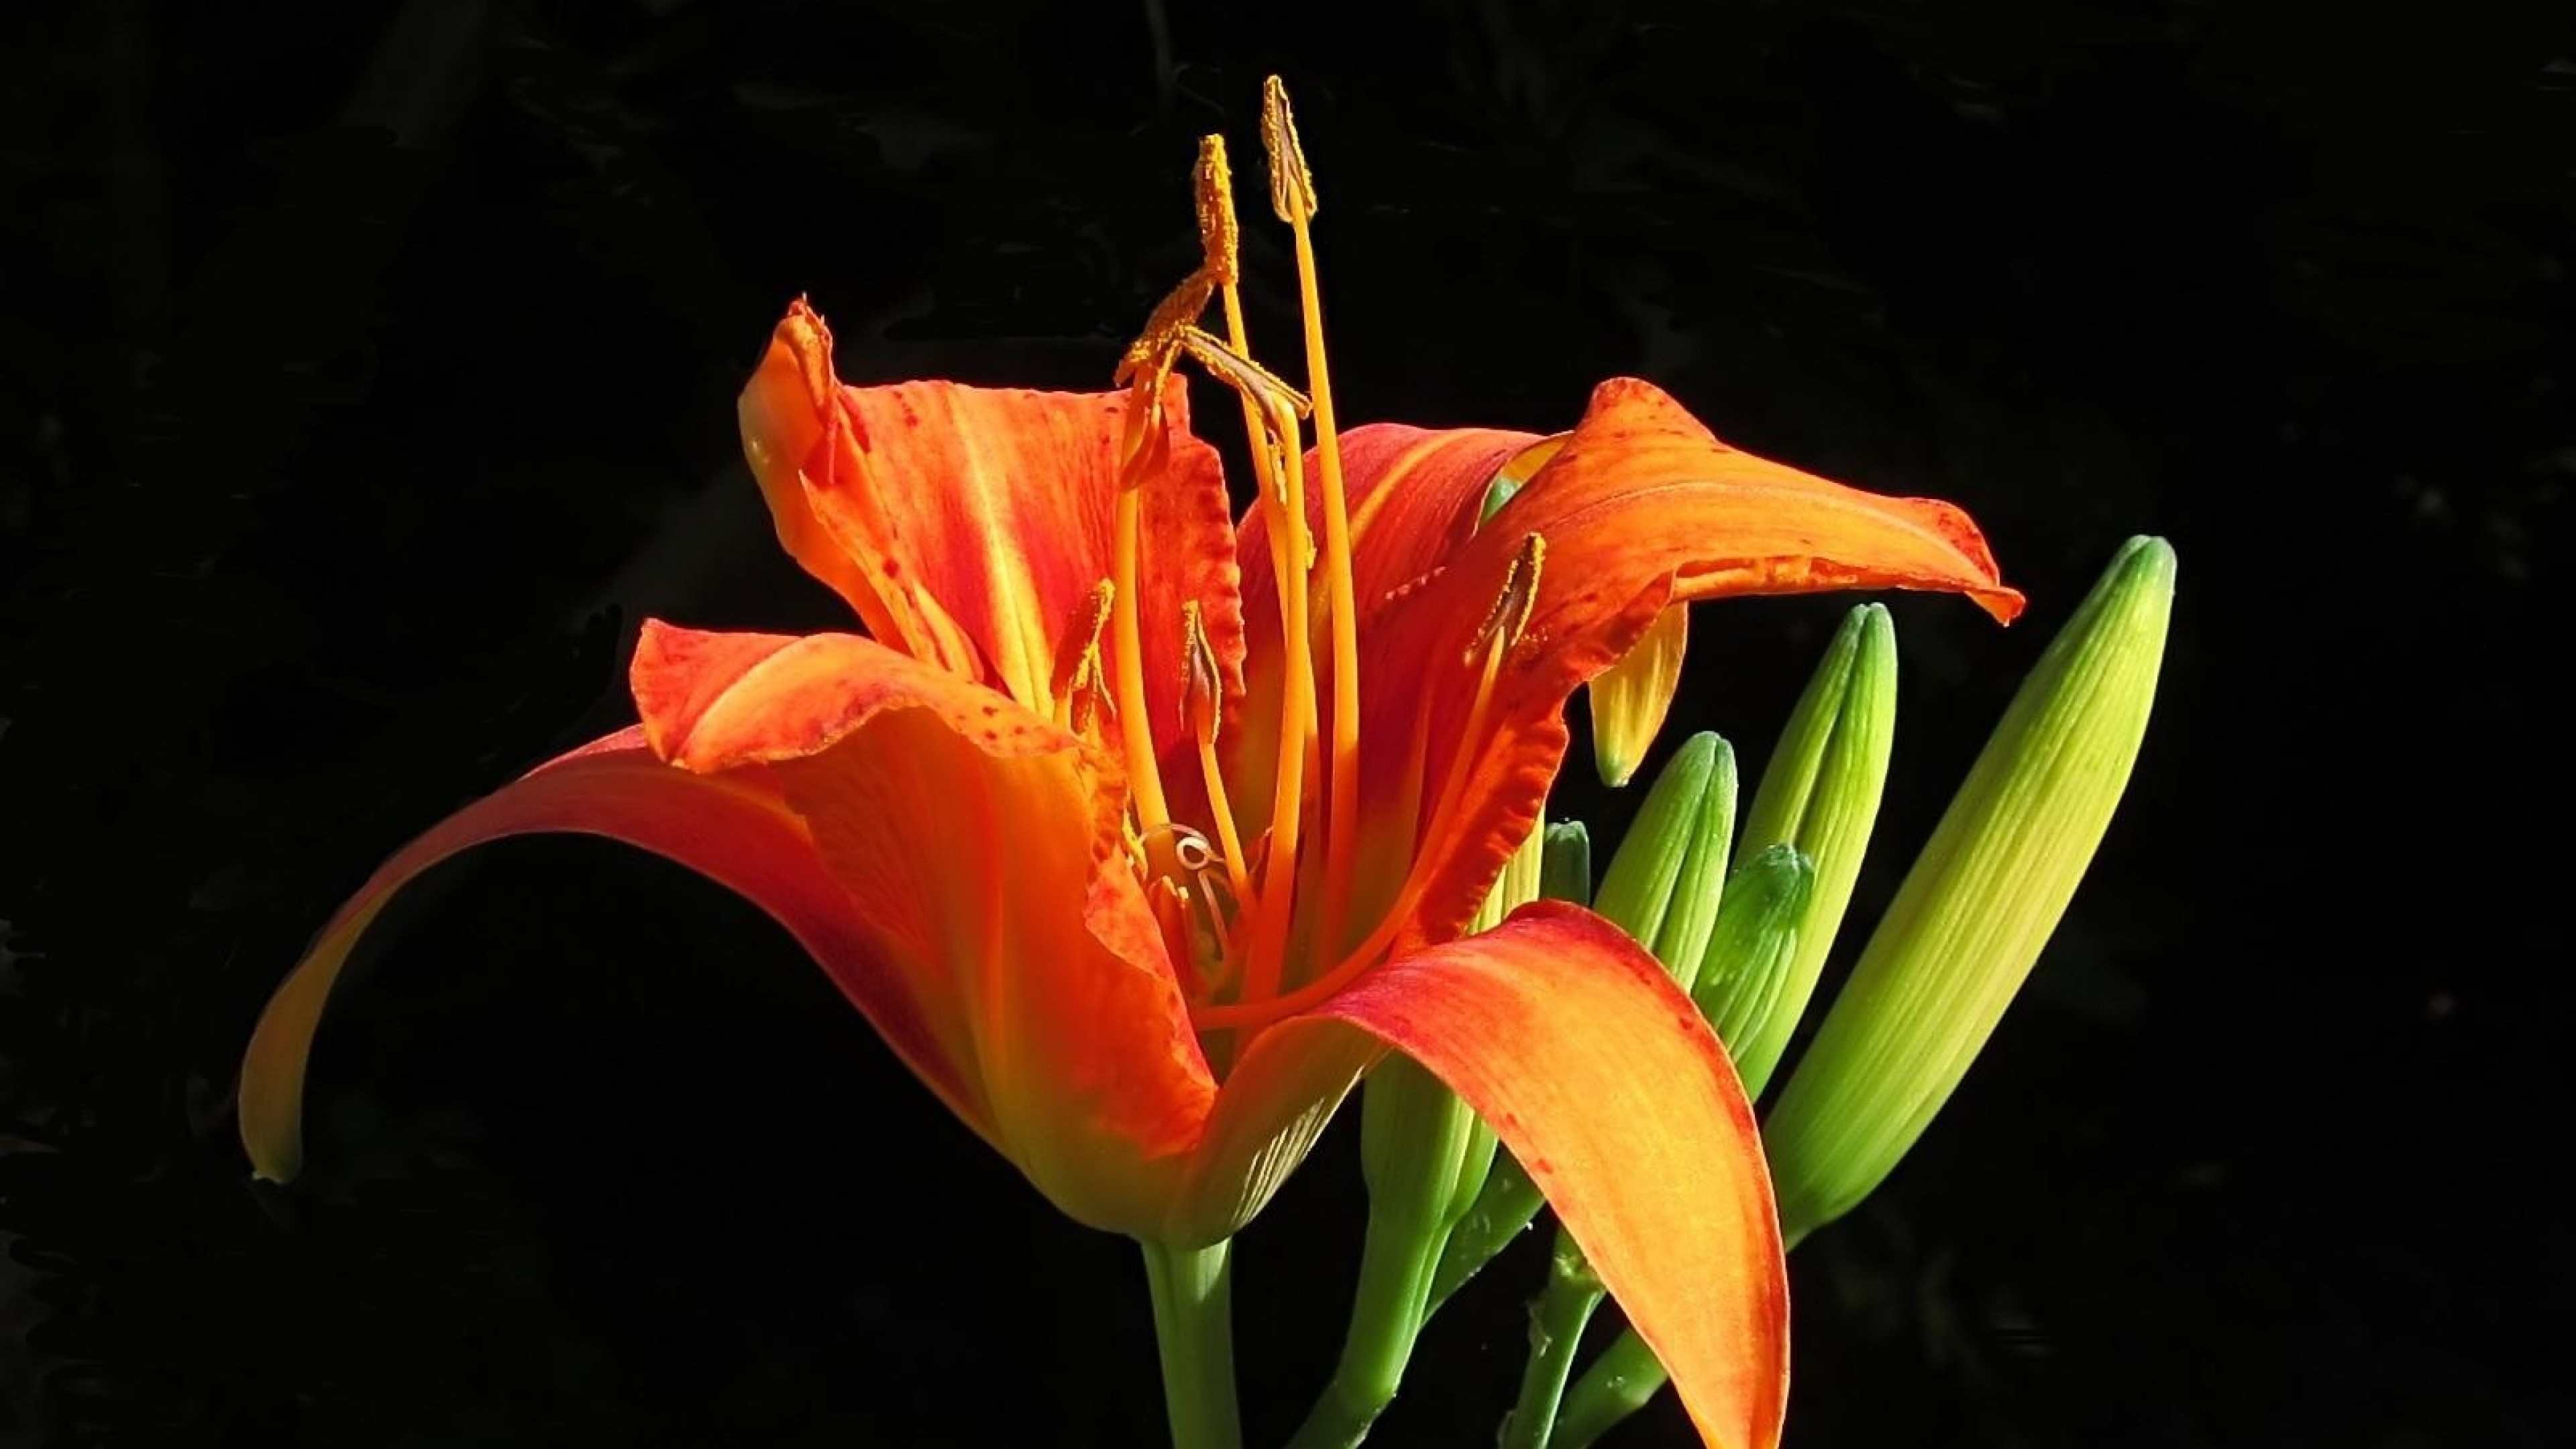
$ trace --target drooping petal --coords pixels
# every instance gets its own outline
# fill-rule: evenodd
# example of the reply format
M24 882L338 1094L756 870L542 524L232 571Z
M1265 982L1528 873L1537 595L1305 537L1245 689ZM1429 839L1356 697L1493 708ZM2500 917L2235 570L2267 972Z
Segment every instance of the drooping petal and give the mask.
M1677 986L1619 930L1580 908L1544 901L1524 908L1496 930L1398 958L1310 1014L1275 1025L1254 1042L1221 1093L1205 1153L1259 1163L1301 1152L1378 1043L1403 1051L1467 1101L1530 1172L1635 1326L1665 1364L1706 1443L1726 1449L1773 1449L1780 1431L1788 1371L1786 1267L1755 1121L1717 1040ZM1243 1179L1209 1172L1200 1230L1238 1209L1221 1195Z
M1110 577L1128 395L976 388L938 381L851 388L834 376L829 329L800 299L783 321L739 405L747 455L768 496L783 544L811 571L846 597L879 640L952 672L991 684L1033 709L1046 713L1064 639L1097 584ZM1137 596L1147 687L1158 751L1182 739L1183 603L1196 601L1230 687L1239 683L1242 637L1232 530L1217 453L1189 432L1187 394L1177 377L1162 392L1163 432L1152 448L1162 463L1144 474Z
M642 730L629 728L559 757L451 816L395 854L340 910L266 1006L247 1051L239 1091L240 1133L260 1176L286 1181L300 1170L302 1102L306 1066L324 1008L354 945L399 889L426 869L475 844L513 835L552 832L593 833L650 850L733 889L774 916L825 969L913 1071L980 1135L993 1136L992 1116L974 1072L941 1017L941 1003L921 997L910 980L887 971L839 881L825 869L803 821L787 807L770 772L754 767L706 777L671 767L646 746Z
M1149 1235L1160 1226L1216 1093L1168 955L1123 850L1124 788L1108 758L1004 696L857 636L704 634L651 624L639 644L633 674L646 737L680 767L722 778L743 768L764 768L800 818L882 965L931 1005L986 1106L991 1140L1068 1216L1103 1229Z
M1363 800L1377 807L1363 826L1362 858L1391 853L1366 837L1410 840L1427 822L1403 815L1408 800L1422 811L1462 751L1466 800L1446 835L1415 846L1436 873L1409 937L1437 939L1468 917L1509 851L1528 831L1565 748L1562 705L1571 692L1629 651L1668 605L1726 595L1885 587L1958 591L2006 622L2020 609L2020 595L2003 585L1974 523L1946 502L1876 496L1729 448L1652 384L1621 378L1599 386L1583 420L1527 485L1449 556L1440 574L1384 606L1362 639ZM1504 662L1481 739L1463 739L1475 675L1469 648L1531 533L1545 538L1545 565L1523 638ZM1464 478L1443 478L1465 507ZM1428 740L1427 756L1415 758L1411 740ZM1435 784L1407 792L1415 777Z

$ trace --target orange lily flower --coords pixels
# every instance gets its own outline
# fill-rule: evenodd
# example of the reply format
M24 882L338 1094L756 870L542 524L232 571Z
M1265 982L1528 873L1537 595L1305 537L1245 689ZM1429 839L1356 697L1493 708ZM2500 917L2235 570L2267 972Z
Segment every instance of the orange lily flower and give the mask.
M1312 401L1246 359L1221 150L1203 153L1200 196L1209 257L1130 354L1131 386L1098 395L839 381L825 322L801 300L788 310L739 404L746 451L789 554L848 601L867 632L782 636L645 625L630 676L640 723L547 763L412 841L345 904L262 1016L241 1083L241 1130L258 1171L282 1179L298 1168L303 1069L324 1004L352 946L400 885L468 845L526 831L592 832L658 852L749 897L788 928L924 1083L1067 1214L1091 1226L1185 1247L1222 1241L1261 1210L1371 1063L1398 1049L1460 1092L1527 1167L1671 1376L1709 1443L1775 1445L1786 1382L1786 1293L1776 1220L1752 1114L1710 1029L1644 951L1589 912L1541 903L1486 934L1459 938L1510 851L1534 827L1565 746L1564 701L1636 643L1667 605L1728 595L1881 586L1963 591L2005 620L2019 607L1965 515L1943 503L1875 497L1728 448L1650 383L1611 380L1565 435L1334 425L1308 233L1313 193L1275 96L1273 201L1296 233ZM1187 356L1243 394L1262 495L1239 530L1172 363ZM1550 450L1511 504L1478 526L1487 483ZM1193 325L1221 295L1229 337Z

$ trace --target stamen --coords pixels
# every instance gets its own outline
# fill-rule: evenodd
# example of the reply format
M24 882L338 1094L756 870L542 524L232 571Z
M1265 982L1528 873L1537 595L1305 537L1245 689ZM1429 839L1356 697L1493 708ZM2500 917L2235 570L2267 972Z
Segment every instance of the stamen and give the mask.
M1112 567L1118 584L1112 602L1112 618L1117 631L1114 663L1115 697L1123 738L1123 754L1138 819L1148 831L1169 824L1169 812L1155 753L1144 679L1138 590L1142 487L1129 487L1118 493Z
M1293 113L1282 79L1275 75L1265 78L1263 91L1262 136L1269 163L1269 187L1273 209L1279 220L1295 225L1311 218L1317 211L1317 198L1311 172L1294 125Z
M1181 336L1204 312L1213 290L1203 270L1190 274L1156 306L1137 338L1126 348L1113 374L1113 384L1130 386L1130 398L1122 440L1120 489L1131 492L1162 458L1162 393L1164 384L1181 351Z
M1502 661L1521 638L1534 606L1544 551L1544 539L1533 533L1525 538L1493 608L1478 630L1465 662L1475 664L1481 654L1479 679L1456 750L1451 757L1430 820L1418 839L1435 843L1453 832L1485 727ZM1248 989L1237 1002L1193 1009L1193 1027L1201 1031L1257 1025L1316 1006L1340 991L1383 956L1427 892L1432 879L1427 856L1417 853L1403 885L1373 931L1330 970L1289 992L1265 999Z
M1112 706L1105 692L1102 642L1116 591L1113 581L1104 578L1092 587L1078 605L1058 643L1057 659L1049 689L1056 724L1080 733L1088 730L1090 714L1095 704Z
M1356 848L1360 715L1359 677L1351 534L1323 332L1323 319L1310 223L1319 205L1283 81L1273 75L1265 80L1262 129L1270 164L1270 187L1274 211L1292 227L1322 494L1328 618L1331 631L1332 727L1329 773L1331 806L1327 818L1324 942L1337 938L1338 915L1347 903Z
M1535 532L1525 535L1506 574L1502 588L1464 653L1463 661L1472 664L1496 634L1505 634L1505 649L1516 643L1526 628L1534 610L1545 553L1545 537Z
M1214 745L1222 722L1222 671L1206 632L1200 602L1193 600L1184 603L1185 709L1193 732L1212 819L1221 843L1228 881L1238 902L1251 902L1253 893L1238 830Z
M1237 286L1239 277L1239 232L1232 199L1230 172L1223 135L1210 133L1201 140L1194 180L1194 192L1202 250L1202 272L1215 287L1230 289Z
M1316 709L1313 659L1302 643L1311 637L1307 578L1303 569L1287 568L1279 572L1285 678L1272 803L1270 846L1258 902L1257 927L1244 973L1244 996L1254 1000L1277 988L1291 931L1307 750ZM1274 406L1269 423L1282 441L1283 498L1272 523L1285 525L1284 549L1288 558L1302 558L1309 545L1305 508L1302 456L1295 445L1298 431L1294 414Z
M1310 399L1291 384L1203 329L1193 325L1182 328L1175 338L1179 348L1208 370L1213 378L1255 402L1266 414L1283 407L1299 419L1308 416L1313 407Z

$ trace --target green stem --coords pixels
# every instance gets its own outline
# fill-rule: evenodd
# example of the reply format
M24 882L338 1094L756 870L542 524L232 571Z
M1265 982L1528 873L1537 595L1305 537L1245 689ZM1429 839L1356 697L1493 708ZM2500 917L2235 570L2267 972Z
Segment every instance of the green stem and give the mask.
M1565 1397L1556 1422L1554 1449L1586 1449L1604 1433L1644 1407L1667 1382L1668 1375L1658 1359L1633 1330L1624 1330L1590 1367Z
M1230 1239L1192 1250L1147 1241L1142 1244L1154 1312L1167 1407L1174 1449L1240 1449L1241 1435L1235 1390L1230 1307Z
M1530 1353L1516 1406L1505 1420L1500 1438L1501 1449L1549 1449L1556 1429L1559 1407L1586 1326L1606 1295L1604 1288L1579 1247L1560 1228L1554 1249L1548 1283L1530 1306Z
M1381 1211L1372 1207L1350 1326L1335 1373L1287 1449L1351 1449L1365 1439L1375 1420L1393 1400L1422 1324L1437 1235L1426 1235L1413 1213Z
M1509 1153L1498 1153L1483 1188L1451 1234L1434 1273L1429 1298L1429 1312L1436 1312L1454 1293L1528 1228L1545 1201L1540 1191Z

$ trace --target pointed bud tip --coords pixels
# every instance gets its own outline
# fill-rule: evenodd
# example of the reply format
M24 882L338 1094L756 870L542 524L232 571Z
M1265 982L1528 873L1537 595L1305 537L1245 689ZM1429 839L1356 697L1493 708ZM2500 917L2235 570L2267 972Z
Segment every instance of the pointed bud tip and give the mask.
M2178 568L2178 558L2171 544L2161 536L2137 535L2127 540L2117 552L2105 575L2128 587L2149 587L2169 592L2173 588Z

